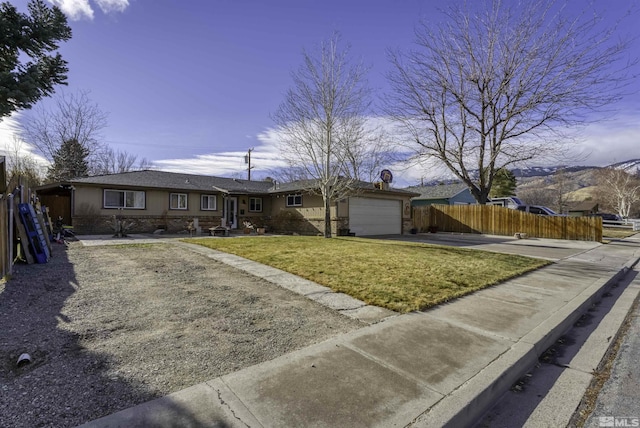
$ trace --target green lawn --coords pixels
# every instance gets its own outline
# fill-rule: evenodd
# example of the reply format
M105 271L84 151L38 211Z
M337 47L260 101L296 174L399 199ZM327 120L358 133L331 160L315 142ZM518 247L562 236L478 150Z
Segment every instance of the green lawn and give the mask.
M400 312L407 312L427 308L497 283L545 265L550 262L520 256L441 246L395 241L340 237L331 238L296 236L277 237L253 237L229 239L185 239L185 241L233 254L284 270L354 297L372 305L383 307Z

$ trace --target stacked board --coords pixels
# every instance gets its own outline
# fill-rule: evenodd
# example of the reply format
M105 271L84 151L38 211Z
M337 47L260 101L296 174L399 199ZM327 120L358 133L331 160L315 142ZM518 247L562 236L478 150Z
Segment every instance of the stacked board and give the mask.
M51 256L51 255L43 229L32 205L25 203L20 203L18 206L18 212L21 222L24 227L25 234L27 239L26 245L24 249L32 254L37 263L47 263Z

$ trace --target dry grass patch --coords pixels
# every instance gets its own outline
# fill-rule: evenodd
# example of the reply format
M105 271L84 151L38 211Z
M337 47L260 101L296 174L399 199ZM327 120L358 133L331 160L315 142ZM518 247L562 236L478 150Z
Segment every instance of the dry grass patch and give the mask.
M638 233L637 231L633 231L632 229L628 228L604 227L603 228L603 238L620 239L626 238L634 235Z
M344 293L370 304L401 312L407 312L424 309L503 281L548 264L547 261L520 256L425 244L395 241L339 237L328 239L318 237L284 236L280 237L257 237L230 239L186 239L185 241L230 253L280 269L329 287L335 291Z

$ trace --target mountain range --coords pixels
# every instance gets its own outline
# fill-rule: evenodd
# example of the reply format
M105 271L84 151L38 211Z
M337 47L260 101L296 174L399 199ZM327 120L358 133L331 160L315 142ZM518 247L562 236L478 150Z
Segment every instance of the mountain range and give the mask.
M588 170L595 170L610 167L627 171L627 172L634 173L640 169L640 159L634 159L616 163L603 167L589 166L566 166L562 165L558 166L542 167L536 167L520 168L510 169L517 178L542 177L552 175L558 171L562 170L567 173L573 173Z
M640 173L640 159L632 159L603 167L589 166L576 166L568 167L562 166L539 168L530 168L511 171L516 175L517 183L516 194L526 203L534 205L543 205L550 206L557 210L561 209L557 204L560 199L570 202L593 201L601 204L601 208L612 209L602 202L607 199L603 194L603 188L599 186L601 179L598 172L604 168L614 168L634 174Z
M635 174L640 174L640 159L631 159L626 161L616 163L602 167L594 166L567 166L563 165L542 167L519 168L511 170L515 176L517 181L516 195L525 203L533 205L542 205L551 207L555 209L560 209L557 205L559 199L576 202L583 201L602 201L602 188L598 187L599 181L598 173L601 169L609 167L622 170ZM455 180L441 180L428 183L424 185L433 185L457 182ZM606 207L609 211L612 207Z

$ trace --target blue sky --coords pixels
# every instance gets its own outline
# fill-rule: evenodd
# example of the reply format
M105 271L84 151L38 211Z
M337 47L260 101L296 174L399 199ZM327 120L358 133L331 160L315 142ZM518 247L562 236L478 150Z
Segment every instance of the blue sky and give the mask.
M61 6L70 19L74 37L59 49L70 68L67 91L90 91L89 97L108 115L108 127L102 131L102 140L111 146L148 159L159 169L217 175L245 177L243 155L252 147L253 177L263 177L280 161L273 144L273 123L269 116L277 109L291 83L290 71L300 66L303 49L312 50L334 31L340 31L343 41L351 45L351 54L370 66L369 83L378 94L388 89L384 74L390 69L385 52L389 48L409 49L412 45L415 26L420 19L437 22L442 1L396 0L325 0L321 1L301 0L243 1L239 0L47 0ZM608 123L601 123L588 128L581 148L592 155L579 163L599 165L640 157L640 92L626 98ZM6 142L29 111L0 122L0 143ZM619 17L637 0L608 0L606 16L610 21ZM423 172L398 170L395 175L398 183L414 184ZM637 35L634 25L640 15L636 13L621 31ZM640 58L640 41L635 40L631 55ZM21 10L26 10L27 0L9 0ZM584 1L574 0L575 5L582 7Z

